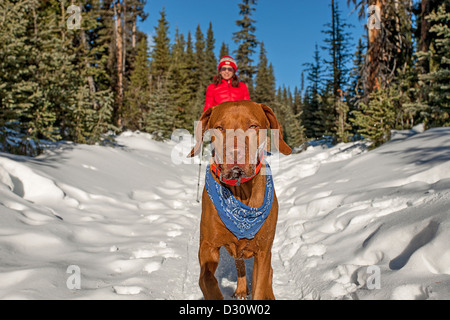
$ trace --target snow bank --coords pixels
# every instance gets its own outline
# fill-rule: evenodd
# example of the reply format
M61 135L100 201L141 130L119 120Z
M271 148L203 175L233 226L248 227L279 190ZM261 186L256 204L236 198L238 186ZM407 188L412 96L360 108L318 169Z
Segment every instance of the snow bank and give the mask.
M328 163L315 162L318 168L315 174L301 180L294 179L278 188L282 205L280 218L274 251L279 251L279 268L294 275L290 288L298 292L297 298L348 299L448 299L450 292L449 268L450 264L450 205L450 129L433 129L424 133L397 139L375 150L344 161ZM285 175L303 169L296 159L305 156L293 154L289 161L293 167L274 180L290 181ZM279 298L292 298L286 289L278 291ZM378 289L371 286L376 275L380 283Z
M0 299L201 299L202 295L198 286L199 269L197 259L201 205L196 200L198 164L174 164L171 157L175 142L163 143L152 140L149 134L127 132L117 137L118 147L107 147L64 144L34 159L0 154ZM333 147L312 146L304 152L281 158L275 183L280 205L279 221L273 250L274 292L278 299L450 299L450 128L396 134L395 139L376 150L368 152L366 144L358 141ZM237 279L233 261L224 250L216 275L226 297L231 298ZM247 260L248 279L251 283L252 260ZM205 169L202 165L202 183Z

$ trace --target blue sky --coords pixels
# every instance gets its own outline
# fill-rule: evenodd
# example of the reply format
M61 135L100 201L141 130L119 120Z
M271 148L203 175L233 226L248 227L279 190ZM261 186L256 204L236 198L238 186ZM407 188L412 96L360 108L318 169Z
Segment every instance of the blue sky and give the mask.
M268 58L274 67L277 86L287 86L293 90L295 86L300 87L300 80L301 72L304 68L303 63L313 62L313 53L315 44L322 45L324 36L320 31L325 29L324 24L329 23L331 18L330 0L258 0L253 17L256 22L256 35L257 39L264 42ZM240 19L238 5L242 0L148 0L145 10L149 15L145 22L139 24L140 30L147 33L150 37L155 34L155 28L160 17L160 11L164 6L170 27L169 36L173 39L177 26L182 34L186 35L190 31L193 37L198 24L205 35L211 21L216 42L216 55L218 55L222 42L228 43L231 52L238 47L232 39L233 33L239 30L234 21ZM364 29L365 21L358 21L357 12L350 13L354 9L347 6L347 0L337 0L343 17L347 22L355 26L348 30L354 35L352 43L356 44L360 36L365 33ZM259 46L253 58L256 62L259 54ZM356 46L350 50L355 51Z

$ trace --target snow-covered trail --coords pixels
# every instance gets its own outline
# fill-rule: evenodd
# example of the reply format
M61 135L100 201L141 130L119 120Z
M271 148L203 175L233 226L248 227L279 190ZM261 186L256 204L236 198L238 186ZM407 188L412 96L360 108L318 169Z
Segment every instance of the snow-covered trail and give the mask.
M65 144L35 159L0 154L0 299L20 298L25 299L202 299L198 284L199 269L197 260L201 206L196 200L198 164L174 164L170 156L175 144L155 142L148 134L124 133L116 139L120 146L106 147ZM281 206L273 250L274 292L278 299L450 299L450 129L431 130L409 137L402 137L368 153L362 142L342 144L332 148L317 147L280 159L280 169L275 175L275 187ZM223 293L229 299L235 288L236 277L234 263L224 249L216 275ZM248 268L247 277L251 281L252 259L246 262ZM72 287L80 279L81 289ZM79 273L68 267L77 266ZM379 281L379 288L370 287Z
M195 274L195 265L186 262L196 260L196 250L199 219L199 204L195 201L196 183L194 165L180 169L171 164L169 145L152 141L148 135L126 134L118 138L119 145L124 141L122 149L93 146L66 146L53 152L49 152L35 160L26 158L4 155L0 158L0 219L0 298L49 298L118 299L122 298L163 299L184 299L195 293L187 280L191 272ZM65 272L71 264L80 267L81 290L70 290L67 286L67 281L73 274Z

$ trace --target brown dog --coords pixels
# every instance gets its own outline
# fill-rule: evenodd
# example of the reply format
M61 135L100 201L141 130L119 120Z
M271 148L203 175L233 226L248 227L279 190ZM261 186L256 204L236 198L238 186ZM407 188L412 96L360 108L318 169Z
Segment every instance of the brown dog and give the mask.
M202 142L202 138L206 130L210 130L215 153L215 157L211 159L210 171L215 181L229 189L235 198L250 207L259 208L263 204L266 185L266 175L262 174L265 168L265 163L262 159L264 147L267 139L262 129L277 129L279 133L279 138L274 144L282 154L290 154L293 150L283 141L281 127L273 112L268 106L249 101L237 101L235 102L226 102L205 111L202 115L196 130L197 142L188 157L198 154ZM202 197L202 211L200 231L200 237L199 260L201 269L199 283L205 299L223 299L217 280L214 275L219 262L220 252L220 247L224 246L235 261L238 278L237 286L234 296L238 298L246 298L248 294L244 259L254 257L252 291L252 296L254 300L275 299L272 288L272 281L271 250L274 238L278 213L278 202L274 192L272 206L263 225L252 239L243 238L239 239L227 228L219 216L215 206L208 195L205 187ZM230 186L230 181L238 182Z

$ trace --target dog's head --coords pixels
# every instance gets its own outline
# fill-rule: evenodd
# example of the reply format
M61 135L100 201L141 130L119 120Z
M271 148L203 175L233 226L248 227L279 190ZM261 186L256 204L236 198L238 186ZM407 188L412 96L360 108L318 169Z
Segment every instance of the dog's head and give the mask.
M202 115L196 129L196 135L197 141L195 146L187 157L198 155L202 143L204 134L209 130L215 153L215 161L221 168L224 179L231 179L248 178L254 175L257 165L261 159L263 153L267 142L267 129L278 130L278 140L274 141L277 149L282 153L286 155L290 154L293 150L283 141L282 128L271 108L265 105L249 101L237 101L233 102L226 102L206 110Z

